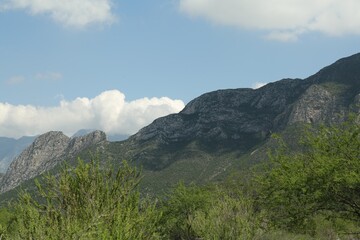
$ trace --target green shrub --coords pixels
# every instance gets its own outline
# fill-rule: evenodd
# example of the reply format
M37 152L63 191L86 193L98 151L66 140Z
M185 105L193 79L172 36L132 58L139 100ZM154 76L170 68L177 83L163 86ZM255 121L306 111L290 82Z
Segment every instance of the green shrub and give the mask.
M360 225L360 125L351 121L338 126L322 127L310 131L304 141L305 151L301 153L294 153L285 147L281 147L276 153L271 155L272 164L264 174L258 178L259 204L269 213L268 218L277 227L301 233L316 234L316 224L314 216L323 215L331 219L349 219Z
M209 240L224 239L232 240L241 239L253 239L259 231L260 227L260 217L254 213L252 200L244 197L242 198L235 198L231 197L224 192L217 192L218 197L212 201L211 207L206 212L200 211L195 212L193 219L191 221L191 225L195 233L203 239Z
M161 216L157 211L154 204L145 199L141 201L137 188L140 178L140 172L123 162L122 166L115 172L111 166L102 169L98 161L92 161L88 163L79 160L78 166L74 169L65 167L58 178L49 174L44 180L44 184L37 183L39 198L35 198L25 192L21 194L19 202L15 205L16 217L16 230L10 233L11 239L160 239L158 222Z
M191 185L187 187L181 181L172 191L171 193L167 195L162 204L163 204L162 208L163 212L162 224L164 225L167 236L171 239L193 239L197 237L192 227L191 222L192 216L198 211L206 211L209 209L211 202L211 193L205 189L194 185Z

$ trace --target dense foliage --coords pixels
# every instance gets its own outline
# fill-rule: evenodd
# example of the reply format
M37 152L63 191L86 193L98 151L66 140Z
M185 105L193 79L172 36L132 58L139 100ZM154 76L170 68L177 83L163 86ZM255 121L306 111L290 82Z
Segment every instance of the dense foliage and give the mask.
M204 239L270 239L360 239L360 126L352 121L338 126L322 127L309 130L303 142L303 152L294 152L281 143L277 150L270 154L271 161L251 178L237 175L220 184L202 186L179 184L166 194L155 198L140 195L138 185L141 179L139 171L124 162L118 169L95 160L87 163L80 160L76 168L65 166L58 176L47 175L41 182L37 182L37 194L21 193L17 202L10 207L0 209L0 239L7 239Z
M352 220L360 224L360 126L351 120L339 126L321 127L308 132L303 143L305 150L300 153L293 153L282 144L278 151L271 155L272 164L268 171L258 179L260 184L258 190L262 207L268 210L272 222L281 227L310 233L314 231L314 217L320 214L328 218Z
M114 172L112 167L102 168L97 160L86 163L80 160L78 166L73 170L65 167L58 178L48 175L44 180L43 184L37 183L38 192L39 196L32 197L29 193L24 192L20 196L19 202L15 206L15 217L12 223L9 235L9 239L159 239L158 223L161 216L156 210L154 204L145 199L140 199L139 193L136 189L140 179L140 173L125 162L118 171Z

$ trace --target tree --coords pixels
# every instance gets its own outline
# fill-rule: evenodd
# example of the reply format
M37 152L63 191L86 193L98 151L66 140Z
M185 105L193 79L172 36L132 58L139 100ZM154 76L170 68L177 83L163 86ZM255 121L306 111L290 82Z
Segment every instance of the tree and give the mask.
M269 218L273 224L297 231L311 231L313 224L313 217L319 213L331 218L350 219L360 224L360 125L351 120L340 125L322 126L317 129L313 129L307 133L303 144L305 151L298 153L293 153L283 145L278 151L270 155L271 165L264 174L258 178L259 201L262 207L268 210Z
M222 185L210 185L201 187L193 185L186 186L181 182L166 198L163 203L163 217L162 221L166 229L167 239L202 239L206 240L215 239L252 239L260 233L260 216L255 213L253 207L253 199L247 196L237 189L233 189L230 191Z
M154 204L145 199L140 199L137 187L140 180L140 172L135 168L130 167L125 161L116 172L112 166L101 167L99 161L94 160L87 164L79 160L77 167L73 169L65 166L58 177L48 174L41 185L37 180L38 197L34 197L26 192L22 193L19 201L15 207L16 212L15 231L10 236L15 239L160 239L158 222L161 216L157 211Z
M162 204L163 215L162 222L166 229L166 233L170 239L194 239L199 236L197 236L194 231L191 224L192 216L198 211L207 211L211 205L211 193L207 189L197 186L193 185L187 186L181 181L171 192L171 193L167 195Z
M194 232L203 239L226 239L230 240L245 239L253 239L261 233L260 228L260 214L254 212L253 204L253 200L245 196L236 197L230 195L226 192L220 189L214 193L211 206L207 211L198 211L193 214L191 221L191 225Z

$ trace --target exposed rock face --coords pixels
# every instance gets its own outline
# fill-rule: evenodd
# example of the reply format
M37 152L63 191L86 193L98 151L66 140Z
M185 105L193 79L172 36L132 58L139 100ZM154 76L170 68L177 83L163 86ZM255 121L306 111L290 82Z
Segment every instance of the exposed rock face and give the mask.
M221 140L248 140L249 137L261 138L272 130L281 126L286 120L286 111L288 106L294 103L299 96L304 90L305 86L304 82L299 80L286 79L275 83L270 84L258 90L246 89L221 90L205 94L190 102L179 114L175 114L155 120L152 124L144 128L131 138L132 140L145 141L154 138L158 138L162 143L187 140L196 138L204 140L211 139L212 141Z
M0 192L5 192L17 186L24 181L32 178L46 171L51 169L60 162L73 157L81 151L89 147L106 141L106 134L100 131L96 131L82 137L70 138L65 135L61 132L51 131L40 136L12 162L8 170L1 180L0 187Z
M338 116L351 110L351 106L355 106L359 102L360 86L360 53L350 57L342 59L320 71L316 74L304 80L298 79L286 79L269 84L259 89L241 89L221 90L204 94L190 102L180 113L157 119L153 123L146 127L130 138L133 143L154 140L161 144L169 144L177 142L196 140L207 142L212 141L218 146L232 144L247 149L268 137L271 132L280 130L291 124L298 122L315 123L324 122L335 122Z
M324 88L318 85L311 85L294 105L292 109L291 115L289 121L291 123L300 122L311 123L325 121L330 117L331 118L336 110L337 105L336 101L336 97Z

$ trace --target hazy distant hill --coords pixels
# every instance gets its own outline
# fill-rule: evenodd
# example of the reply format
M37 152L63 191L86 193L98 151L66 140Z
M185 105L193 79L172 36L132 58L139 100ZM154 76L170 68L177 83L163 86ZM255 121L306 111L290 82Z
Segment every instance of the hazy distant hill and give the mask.
M12 160L18 155L27 147L31 144L36 137L23 137L19 139L8 138L4 137L0 137L0 173L5 173Z
M121 134L109 134L107 135L107 139L109 142L122 141L123 141L129 138L129 135ZM72 136L72 138L77 137L84 136L96 130L94 129L82 129L78 131Z
M220 90L204 94L190 102L181 112L157 119L151 124L126 140L119 142L103 142L95 147L116 161L126 159L144 168L143 187L149 191L160 191L182 179L187 182L192 181L202 183L221 179L232 171L242 171L246 172L248 167L265 159L265 148L272 145L270 137L272 133L279 132L292 141L296 141L300 130L304 123L315 124L324 122L331 123L342 121L344 116L351 111L360 114L360 53L338 61L306 79L284 79L267 85L259 89L236 89ZM21 172L23 167L14 163L13 172ZM0 188L6 188L6 175ZM27 157L31 158L23 152L22 161L26 161ZM63 155L63 160L71 157ZM45 143L41 149L47 148Z

